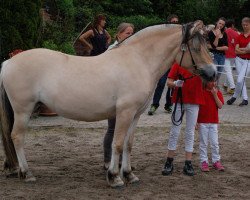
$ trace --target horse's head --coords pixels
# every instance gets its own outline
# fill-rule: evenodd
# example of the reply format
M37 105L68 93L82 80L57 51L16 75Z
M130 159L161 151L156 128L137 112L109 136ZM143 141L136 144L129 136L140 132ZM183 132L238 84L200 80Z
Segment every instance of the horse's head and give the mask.
M202 77L203 81L210 81L215 79L217 75L216 67L215 66L212 61L212 59L207 48L206 41L204 37L205 32L204 30L204 26L202 21L198 20L198 21L191 23L190 23L183 25L183 37L180 50L176 58L176 61L182 66L192 71L193 73L198 75Z

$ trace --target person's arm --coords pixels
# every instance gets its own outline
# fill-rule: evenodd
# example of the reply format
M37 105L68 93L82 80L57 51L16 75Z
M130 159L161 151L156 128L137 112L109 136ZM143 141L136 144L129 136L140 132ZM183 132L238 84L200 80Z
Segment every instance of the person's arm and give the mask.
M90 30L82 34L79 38L80 41L85 45L87 45L92 51L93 47L92 44L87 41L87 39L88 39L93 36L94 36L94 34L93 30Z
M220 47L216 47L216 50L223 51L227 51L228 50L228 46L222 46Z
M224 33L223 34L222 42L223 46L219 46L219 48L217 45L216 50L223 51L227 51L228 49L228 40L227 42L228 38L227 40L227 35L228 34Z
M107 46L109 46L111 42L112 39L109 33L106 31L107 41Z
M236 44L235 49L235 53L238 54L247 54L247 52L245 48L239 48L239 44Z
M219 98L218 95L218 90L215 86L211 91L215 100L217 106L220 110L222 108L223 104Z
M184 82L183 80L176 80L169 78L167 78L167 86L170 88L178 87L182 87Z
M167 86L170 88L174 88L175 87L174 80L175 79L167 78Z

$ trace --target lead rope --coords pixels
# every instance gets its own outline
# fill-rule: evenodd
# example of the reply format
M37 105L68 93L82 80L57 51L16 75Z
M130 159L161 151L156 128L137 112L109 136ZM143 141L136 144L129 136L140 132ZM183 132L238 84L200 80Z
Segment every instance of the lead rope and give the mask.
M182 123L184 114L185 112L183 106L182 88L180 87L178 87L177 91L176 104L175 102L174 107L171 117L172 123L176 126L178 126ZM181 113L180 117L181 118L177 119L176 118L177 102L179 101L180 99ZM179 80L184 80L182 76L179 73Z

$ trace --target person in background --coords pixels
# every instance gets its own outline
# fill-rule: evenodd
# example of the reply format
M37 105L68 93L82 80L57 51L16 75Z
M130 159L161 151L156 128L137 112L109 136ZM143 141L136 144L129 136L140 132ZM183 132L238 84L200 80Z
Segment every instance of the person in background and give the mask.
M160 79L155 90L153 97L153 104L152 102L149 112L148 110L148 115L153 115L160 105L160 100L165 87L167 78L169 71L169 69ZM172 108L171 97L172 92L170 88L168 88L166 95L166 102L164 108L168 113L170 113L172 112ZM179 23L179 19L177 15L173 14L174 15L169 15L167 19L167 22L171 24L177 24Z
M106 51L111 41L111 37L109 33L105 29L106 21L106 17L103 15L99 14L94 18L93 27L89 30L81 35L79 38L79 39L83 44L88 46L90 48L91 52L90 51L90 56L96 56Z
M228 45L227 36L225 32L225 18L222 17L221 19L220 17L216 23L215 28L208 33L208 38L210 43L209 48L210 52L213 54L213 58L214 64L220 66L217 66L218 76L218 83L222 70L223 72L223 66L221 66L225 64L225 51L229 50L228 49Z
M232 66L235 66L235 60L236 56L235 51L235 43L239 35L237 31L235 29L235 24L234 20L230 19L226 21L226 28L225 33L227 34L228 44L228 50L225 51L225 64L224 68L226 75L223 87L227 92L229 94L233 94L235 89L235 85L232 73Z
M212 81L214 82L209 82L203 90L203 95L207 102L204 105L200 105L197 123L198 123L199 136L200 140L199 145L200 151L200 155L201 171L206 172L210 171L209 166L207 149L208 141L210 142L213 168L220 171L224 171L223 165L221 164L219 151L218 132L218 126L219 120L218 109L221 109L224 103L223 94L217 89L216 85L216 81Z
M181 124L177 124L176 121L182 118L185 112L186 116L185 141L185 162L183 172L185 175L192 176L195 174L192 164L192 156L194 140L194 134L195 128L197 121L199 106L205 103L202 91L202 79L198 76L193 76L192 73L183 68L176 63L172 67L168 75L167 84L169 88L174 88L172 100L174 104L174 107L172 115L172 123L169 136L168 145L167 159L164 166L162 171L162 175L166 176L171 174L174 168L173 163L175 151L177 147L177 144L181 129ZM182 100L180 99L182 95ZM181 91L181 95L179 95Z
M130 23L124 23L126 22L119 24L118 29L117 27L117 32L115 36L115 42L108 47L108 49L112 49L113 48L118 44L130 36L134 33L134 25Z
M242 93L242 97L243 99L239 106L243 106L248 105L248 99L247 90L245 82L245 77L249 75L250 73L250 18L245 16L242 20L242 24L243 32L238 37L236 43L235 51L237 56L235 60L236 62L236 69L238 73L238 75L236 87L235 91L233 95L227 102L228 105L232 105L235 101L238 96Z
M112 144L114 135L116 120L116 118L112 118L114 119L108 119L108 128L106 133L104 137L103 147L104 149L104 169L107 170L110 164L112 152ZM115 48L115 46L130 36L134 33L134 25L130 23L122 23L118 26L117 31L117 32L115 36L115 42L111 45L110 45L108 49L111 50L109 49Z

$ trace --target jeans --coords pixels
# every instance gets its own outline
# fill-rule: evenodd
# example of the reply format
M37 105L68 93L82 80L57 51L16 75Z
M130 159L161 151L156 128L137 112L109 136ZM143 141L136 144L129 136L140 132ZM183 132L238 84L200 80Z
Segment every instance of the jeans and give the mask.
M214 52L214 56L213 61L215 65L224 65L225 63L225 56L223 54L215 53ZM216 78L218 78L217 83L219 82L219 79L221 75L222 70L223 72L224 67L222 66L217 66L218 77Z
M166 84L168 74L170 70L168 70L160 79L158 82L157 86L154 93L152 106L156 106L154 107L158 108L160 104L160 100ZM165 107L167 108L171 106L172 106L171 100L172 92L172 91L169 87L166 94L166 100Z
M108 128L104 138L103 149L104 147L104 161L105 163L109 163L111 161L112 149L112 145L114 134L115 126L116 122L116 118L112 118L114 119L108 119Z
M226 77L224 83L225 86L229 86L231 89L236 87L235 86L235 85L232 73L232 68L231 66L235 65L235 58L226 58L225 61L225 67L224 69L226 73Z
M236 63L236 68L238 75L237 82L234 95L232 96L236 98L240 96L241 95L244 100L248 100L247 88L246 87L245 80L245 76L248 76L250 73L250 60L246 60L239 58L241 57L236 57L235 61Z

